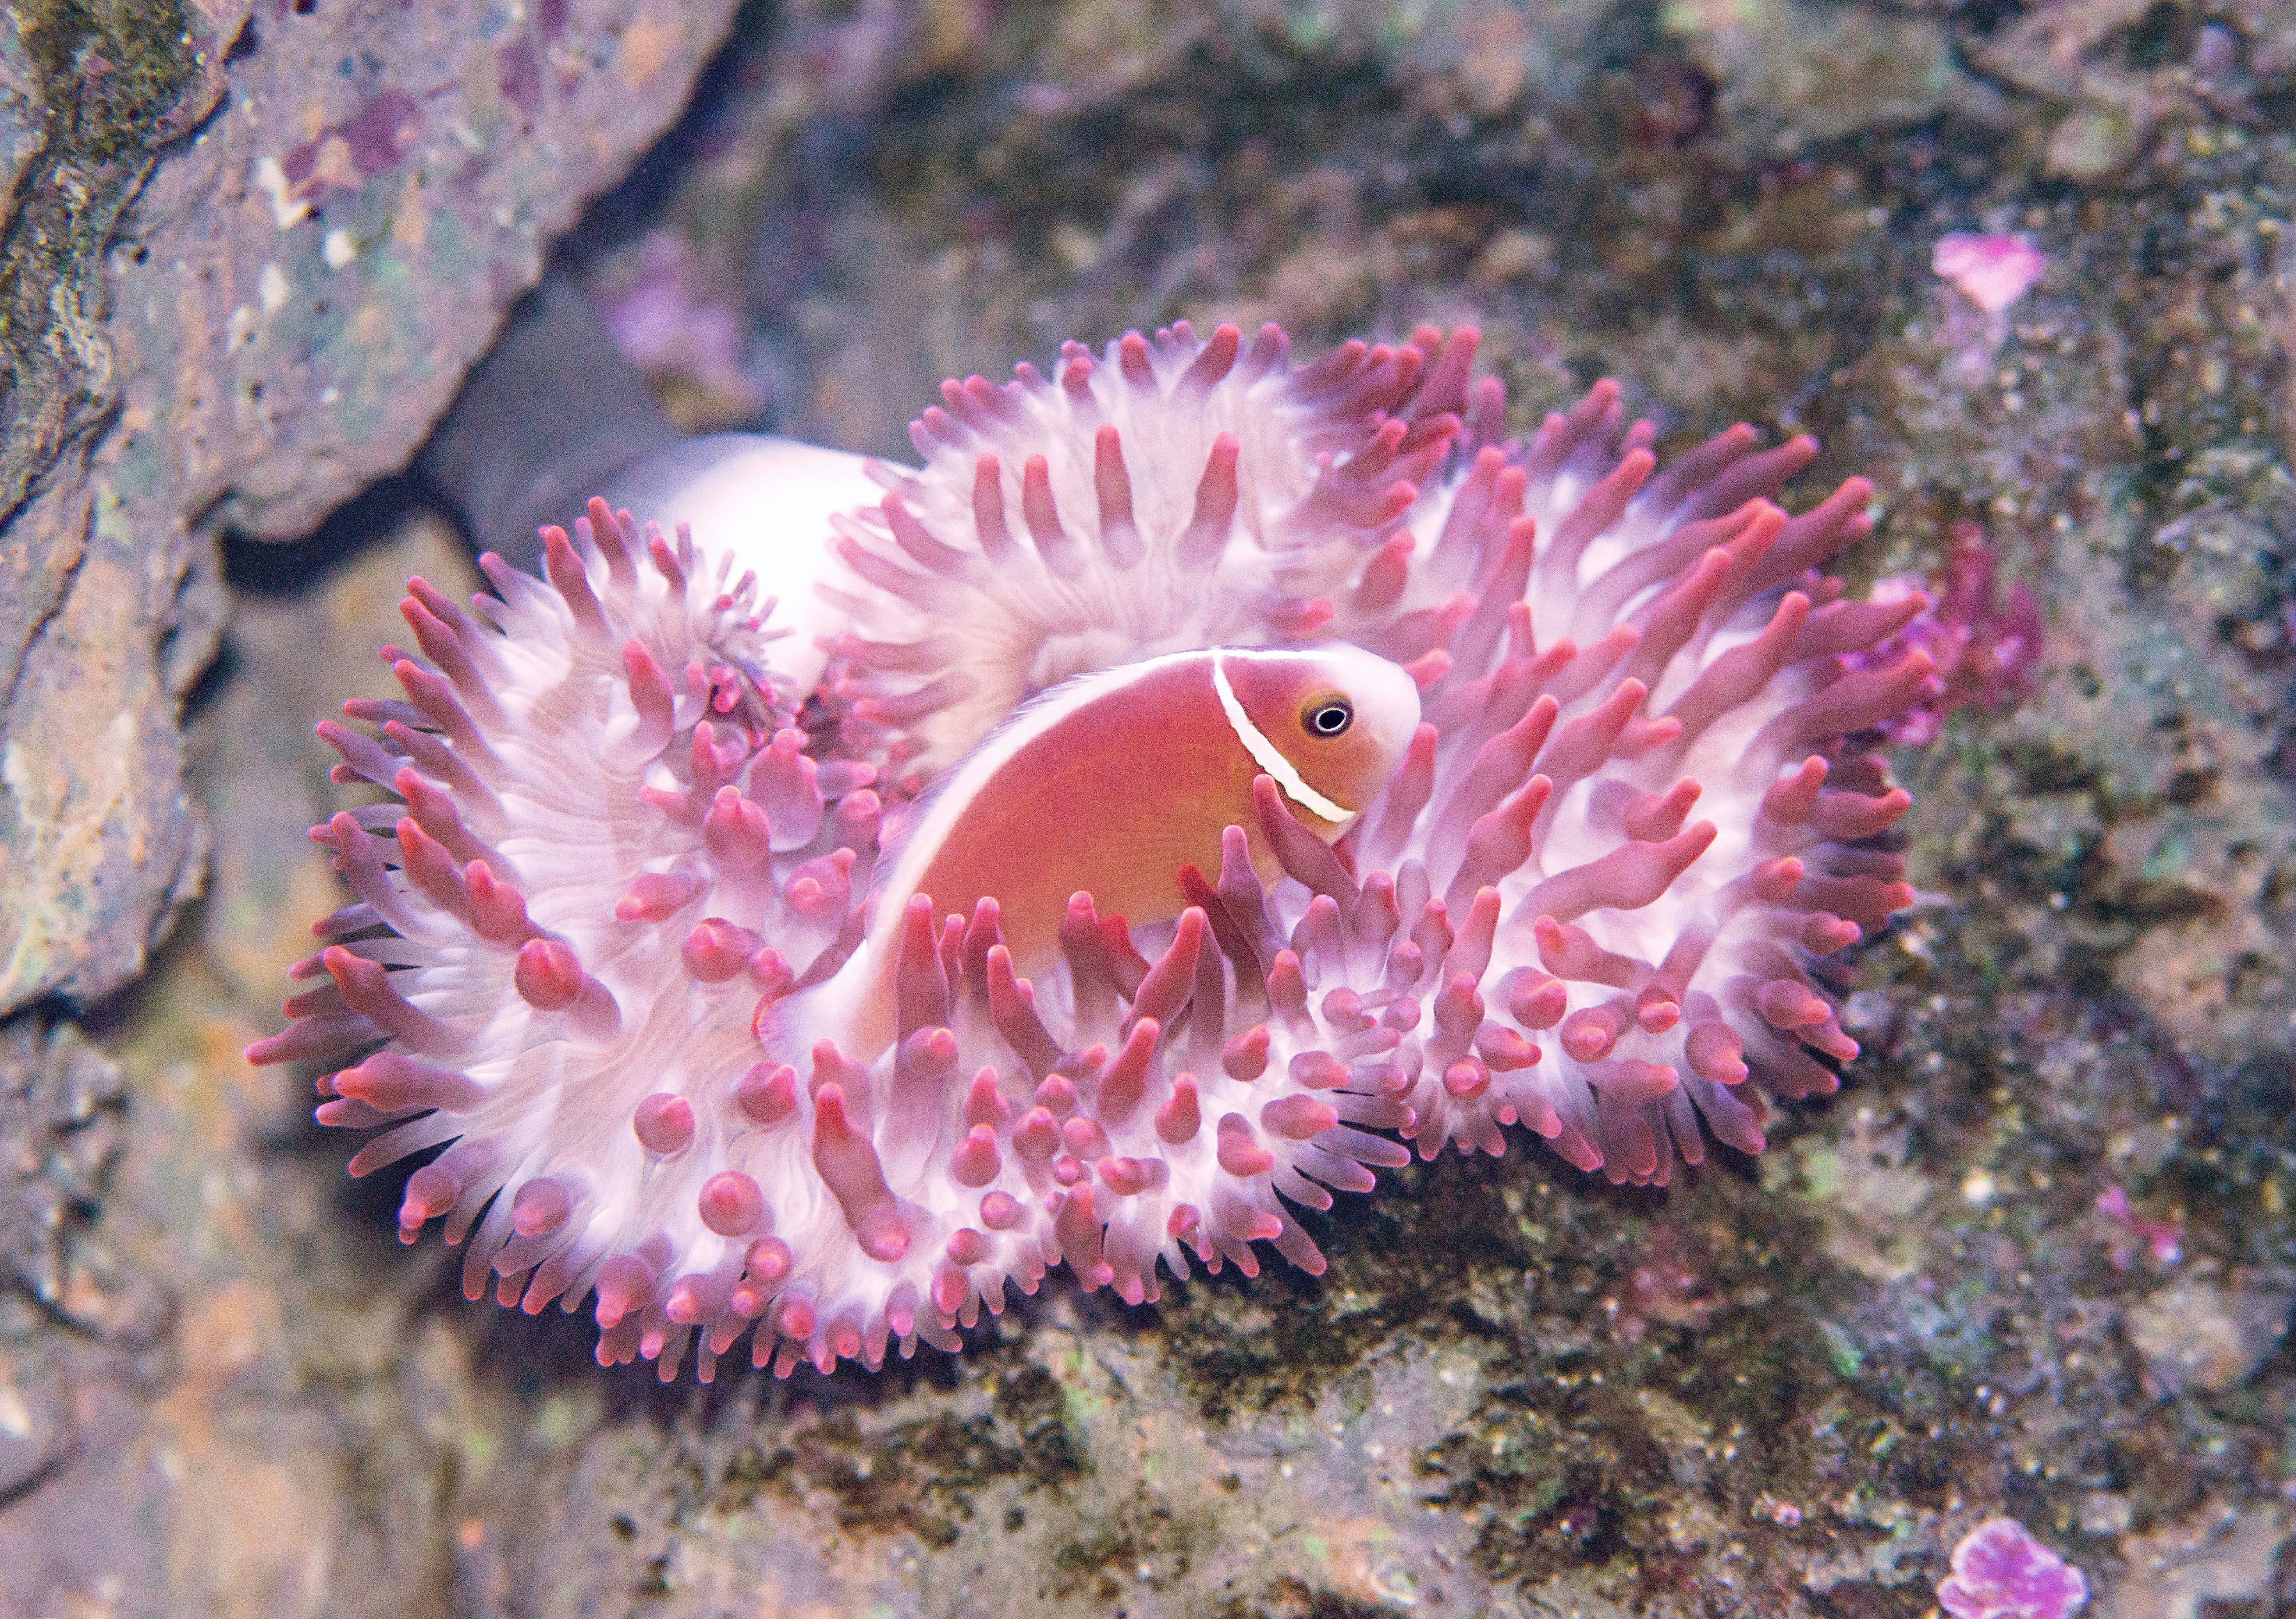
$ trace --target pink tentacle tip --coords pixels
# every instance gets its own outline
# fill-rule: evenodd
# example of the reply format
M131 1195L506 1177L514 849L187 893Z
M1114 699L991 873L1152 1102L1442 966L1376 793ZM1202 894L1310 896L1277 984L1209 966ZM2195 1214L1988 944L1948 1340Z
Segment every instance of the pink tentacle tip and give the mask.
M757 1182L743 1173L729 1170L718 1173L703 1184L698 1198L698 1210L703 1224L717 1236L740 1237L757 1228L764 1214L763 1194Z
M637 1104L633 1116L633 1130L641 1145L650 1153L665 1157L683 1151L695 1138L695 1119L693 1106L684 1096L658 1092L645 1097Z

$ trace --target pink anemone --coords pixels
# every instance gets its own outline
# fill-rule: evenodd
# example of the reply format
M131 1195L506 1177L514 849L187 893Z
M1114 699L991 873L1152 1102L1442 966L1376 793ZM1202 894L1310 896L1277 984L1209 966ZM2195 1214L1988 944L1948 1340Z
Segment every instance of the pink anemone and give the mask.
M533 1311L595 1297L602 1362L653 1357L670 1378L690 1345L705 1378L740 1338L778 1371L940 1345L1063 1262L1084 1285L1153 1299L1159 1269L1255 1267L1259 1241L1313 1271L1323 1259L1292 1214L1447 1143L1496 1154L1521 1124L1582 1170L1659 1185L1716 1140L1759 1151L1766 1100L1832 1091L1857 1047L1839 1024L1833 959L1912 898L1882 835L1908 806L1874 749L1882 728L1929 689L1925 650L1874 657L1925 603L1850 601L1822 567L1869 528L1862 479L1793 517L1772 500L1816 449L1726 430L1662 472L1608 381L1519 443L1502 439L1499 384L1472 377L1472 332L1345 348L1296 367L1281 332L1196 334L1184 323L998 384L954 381L915 428L922 469L882 469L884 500L840 521L832 666L816 693L783 689L758 583L684 534L671 542L595 503L572 536L549 530L546 581L489 566L498 593L463 610L417 580L404 608L423 656L393 657L407 700L348 707L380 735L325 725L339 772L397 796L316 830L357 898L325 922L287 1028L250 1055L330 1062L324 1122L380 1129L353 1173L444 1146L407 1183L402 1234L438 1219L466 1247L465 1289ZM1176 874L1189 906L1173 921L1134 928L1076 897L1054 971L1016 978L993 900L960 917L902 894L891 1050L857 1061L839 975L862 935L872 871L906 802L1028 698L1070 675L1185 648L1290 642L1339 634L1412 671L1427 715L1401 770L1335 847L1301 831L1263 778L1256 814L1282 871L1263 882L1233 828L1218 857Z

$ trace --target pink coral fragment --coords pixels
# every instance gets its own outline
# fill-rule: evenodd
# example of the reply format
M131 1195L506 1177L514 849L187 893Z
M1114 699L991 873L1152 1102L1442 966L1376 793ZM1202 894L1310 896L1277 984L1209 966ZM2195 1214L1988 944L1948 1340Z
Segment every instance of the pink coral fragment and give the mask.
M2046 273L2049 258L2024 234L1950 233L1939 240L1932 251L1931 269L1988 315L1998 315L2018 302Z
M1952 1574L1937 1587L1939 1605L1956 1619L2062 1619L2087 1603L2089 1590L2084 1575L2038 1541L2015 1518L1997 1517L1980 1524L1956 1546L1951 1557Z

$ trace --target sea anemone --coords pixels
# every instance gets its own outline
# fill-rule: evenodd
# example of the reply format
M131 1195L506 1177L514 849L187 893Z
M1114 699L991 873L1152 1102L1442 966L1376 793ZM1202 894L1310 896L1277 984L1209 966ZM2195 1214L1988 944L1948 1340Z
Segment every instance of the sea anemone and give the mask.
M831 666L814 691L785 684L759 581L683 532L669 540L595 503L573 535L546 531L546 584L490 561L496 593L465 612L418 579L403 608L423 656L390 656L407 699L347 707L368 732L323 725L345 779L395 796L316 829L357 898L324 921L287 1031L250 1050L255 1060L364 1059L320 1080L324 1123L376 1128L353 1173L444 1145L406 1183L402 1236L437 1218L466 1249L465 1289L533 1311L595 1296L602 1363L654 1357L667 1379L692 1344L704 1378L742 1336L777 1371L939 1344L1063 1261L1084 1285L1153 1299L1158 1265L1255 1268L1259 1240L1313 1271L1323 1259L1292 1214L1447 1142L1495 1154L1521 1123L1582 1169L1657 1185L1717 1140L1759 1152L1765 1100L1831 1091L1851 1056L1827 962L1912 897L1881 836L1908 807L1871 748L1930 681L1925 650L1872 658L1925 602L1854 602L1816 569L1869 527L1862 479L1793 518L1769 499L1816 454L1807 437L1763 451L1734 427L1655 477L1651 439L1607 381L1521 443L1503 442L1499 385L1472 379L1474 334L1431 332L1294 366L1281 332L1196 334L1184 323L998 384L953 381L914 429L923 467L880 470L883 501L840 520ZM1168 919L1133 927L1078 893L1035 981L1017 976L994 898L947 916L925 895L869 891L914 801L1021 705L1071 676L1193 649L1294 644L1336 634L1407 669L1426 716L1383 791L1328 846L1263 775L1238 823L1178 871ZM1012 826L1014 839L1056 842L1052 823Z
M1919 576L1889 576L1875 582L1873 599L1888 602L1919 595L1928 603L1893 636L1849 657L1850 667L1886 666L1915 646L1929 655L1934 666L1924 691L1905 711L1882 724L1882 731L1890 743L1919 747L1934 740L1950 714L1972 707L1998 713L2026 699L2032 691L2046 639L2039 608L2030 588L2020 580L2001 590L1999 553L1988 543L1982 526L1964 519L1953 525L1951 550L1935 587Z

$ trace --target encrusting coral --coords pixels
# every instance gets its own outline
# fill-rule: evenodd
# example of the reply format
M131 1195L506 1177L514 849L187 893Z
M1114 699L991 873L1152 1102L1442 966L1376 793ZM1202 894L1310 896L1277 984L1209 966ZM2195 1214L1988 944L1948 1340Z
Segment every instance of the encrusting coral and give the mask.
M351 780L395 797L315 829L357 897L323 923L286 1030L250 1050L256 1061L362 1059L320 1080L325 1123L382 1129L351 1162L355 1174L445 1144L407 1182L401 1235L437 1220L466 1248L465 1291L535 1310L595 1296L602 1362L654 1357L669 1378L691 1344L704 1378L742 1337L776 1370L941 1345L1057 1263L1132 1302L1156 1296L1156 1265L1256 1268L1256 1241L1314 1271L1322 1256L1291 1214L1448 1142L1496 1154L1520 1123L1581 1169L1657 1184L1716 1139L1759 1152L1765 1101L1832 1090L1849 1057L1825 962L1912 898L1880 835L1907 808L1871 746L1930 681L1926 652L1873 658L1925 602L1853 602L1819 568L1869 527L1862 479L1791 518L1770 499L1816 453L1806 437L1762 451L1740 426L1663 472L1608 381L1520 443L1504 441L1499 384L1472 377L1472 331L1346 348L1297 367L1279 331L1198 336L1184 323L998 384L953 381L914 429L922 469L882 469L882 503L839 521L840 632L817 691L776 682L769 557L735 559L607 511L546 537L545 580L489 564L497 594L463 610L418 579L404 605L421 657L389 651L406 695L321 728ZM1327 845L1277 779L1252 781L1250 811L1178 871L1165 920L1133 925L1076 894L1049 967L1017 975L994 898L947 916L924 895L870 891L918 797L1022 704L1071 676L1194 649L1308 643L1337 635L1405 669L1424 715L1382 791ZM1056 846L1065 827L1050 814L1008 835ZM865 1013L889 1029L882 1055L854 1032ZM1185 797L1190 781L1142 780L1140 793Z

